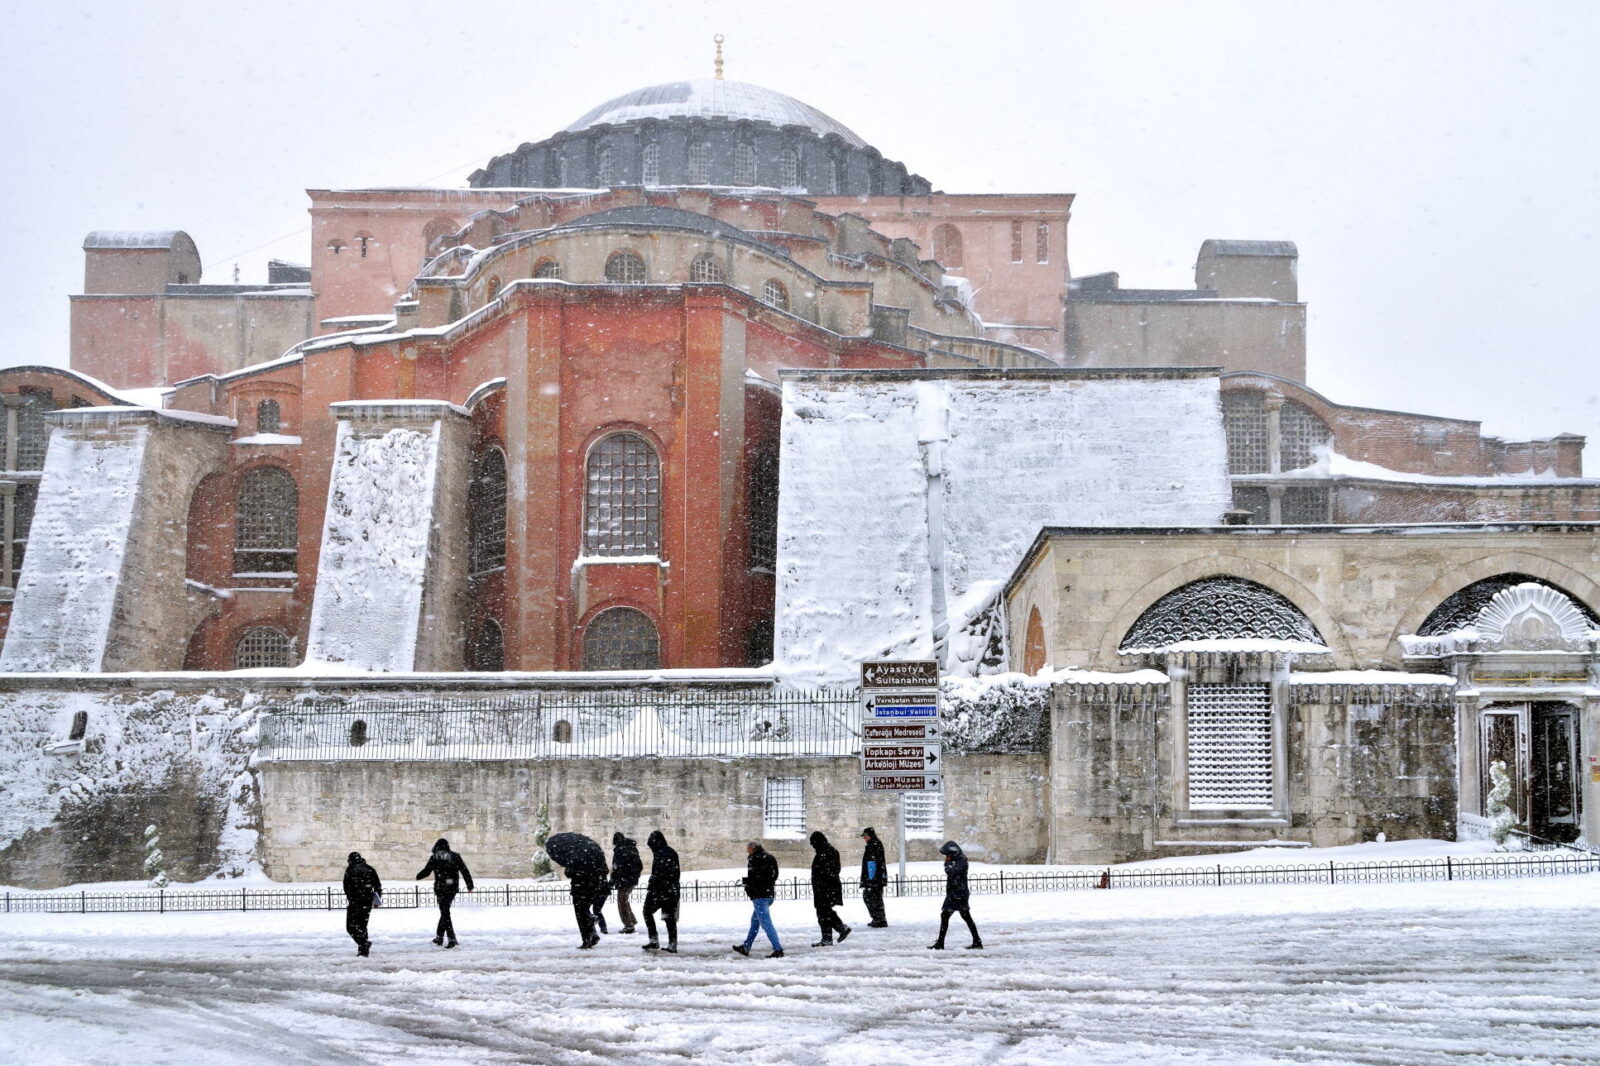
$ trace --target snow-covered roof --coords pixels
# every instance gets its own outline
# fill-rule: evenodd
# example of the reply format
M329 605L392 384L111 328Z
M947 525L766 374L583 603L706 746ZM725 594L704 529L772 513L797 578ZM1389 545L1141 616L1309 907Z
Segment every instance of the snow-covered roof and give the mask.
M179 242L179 237L193 249L192 239L181 230L147 231L119 230L91 231L85 238L83 245L84 250L97 249L169 249Z
M797 125L805 127L822 136L836 134L852 147L866 147L866 142L843 124L811 106L784 94L749 83L711 79L692 79L644 87L612 99L589 111L566 128L566 132L577 132L601 125L616 125L648 119L663 119L680 117L762 121L778 126Z
M1200 256L1239 256L1298 257L1297 245L1291 241L1208 239L1201 245Z

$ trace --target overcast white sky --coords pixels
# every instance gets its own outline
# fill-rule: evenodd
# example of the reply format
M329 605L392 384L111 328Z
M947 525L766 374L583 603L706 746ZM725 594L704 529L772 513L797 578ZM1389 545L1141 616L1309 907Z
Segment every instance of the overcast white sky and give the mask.
M1117 269L1130 287L1189 287L1197 246L1207 237L1291 239L1300 245L1302 298L1310 302L1309 383L1336 401L1482 419L1487 432L1518 437L1584 432L1600 456L1600 381L1592 321L1600 291L1596 204L1600 202L1600 3L1226 3L741 3L467 4L282 0L269 4L61 2L6 4L8 53L0 69L4 171L0 363L66 363L68 293L82 290L81 238L97 228L184 228L199 244L208 280L263 280L268 256L308 261L305 188L406 184L457 185L492 156L549 135L601 101L641 85L711 74L712 33L727 35L727 76L784 91L827 112L946 191L1076 192L1069 253L1075 275Z

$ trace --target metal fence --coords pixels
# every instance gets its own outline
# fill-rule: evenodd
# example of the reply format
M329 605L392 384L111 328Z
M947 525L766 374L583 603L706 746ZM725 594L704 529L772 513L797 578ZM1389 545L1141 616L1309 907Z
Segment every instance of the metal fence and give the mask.
M1330 862L1299 865L1111 868L971 875L968 886L975 896L1100 889L1311 884L1364 884L1435 881L1479 881L1600 872L1600 854L1538 852L1380 862ZM336 910L346 905L342 890L330 886L313 888L180 889L113 892L6 892L4 913L154 913L313 910ZM457 906L519 906L570 905L570 893L564 880L481 886L476 892L457 897ZM739 881L687 881L680 888L684 903L740 901L747 898ZM898 897L941 896L946 889L943 875L890 878L885 894ZM409 884L384 892L385 909L433 906L432 888ZM777 898L788 900L811 899L809 880L793 878L777 882ZM846 897L859 897L859 887L849 882L843 886Z
M859 745L859 694L852 688L791 691L699 689L543 692L483 698L409 697L317 697L265 706L261 727L260 757L267 760L348 761L490 760L569 757L806 757L855 755Z

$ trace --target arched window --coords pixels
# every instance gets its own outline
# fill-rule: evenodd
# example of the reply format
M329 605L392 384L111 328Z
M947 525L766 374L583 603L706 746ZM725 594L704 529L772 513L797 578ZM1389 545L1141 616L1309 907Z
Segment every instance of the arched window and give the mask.
M780 151L778 158L779 180L780 187L787 189L797 188L801 185L800 174L800 154L795 148L786 148Z
M710 182L711 148L707 142L693 142L687 147L686 184L706 184Z
M467 666L469 670L483 672L496 672L504 670L504 642L502 627L494 619L484 619L477 629L467 648Z
M1284 399L1275 414L1265 392L1237 390L1222 393L1222 412L1228 444L1229 472L1235 475L1286 472L1312 465L1332 439L1332 431L1316 414L1302 404ZM1278 451L1275 457L1271 451L1272 421L1275 415L1278 421Z
M498 296L502 288L502 280L497 276L492 276L489 280L486 287L486 301L494 301Z
M709 283L719 283L725 280L724 273L722 267L714 255L710 253L705 253L698 256L692 261L690 269L690 282Z
M375 247L377 243L376 236L364 230L355 235L354 240L359 250L360 257L365 258L369 256L369 251Z
M643 147L642 154L642 184L647 185L657 185L661 184L660 163L660 148L656 142L650 142Z
M363 719L357 719L350 726L348 737L350 746L355 747L365 746L369 739L369 730L367 722Z
M1218 576L1197 580L1170 592L1146 609L1129 629L1119 648L1119 652L1160 652L1175 644L1201 640L1279 640L1326 646L1314 624L1287 598L1259 583L1232 576Z
M423 232L424 245L426 257L431 257L444 247L446 238L451 236L459 230L459 225L455 220L445 217L439 217L429 222Z
M1299 469L1313 464L1327 447L1332 437L1331 429L1312 410L1292 401L1286 401L1280 412L1281 468L1286 471Z
M273 400L263 400L258 403L256 413L256 432L263 434L276 434L280 432L281 424L279 403Z
M1026 629L1023 672L1030 674L1036 674L1043 668L1047 660L1046 642L1040 613L1036 605L1030 611Z
M559 720L554 725L552 731L552 739L555 743L566 744L572 743L573 737L573 728L571 722L567 720Z
M633 608L618 607L602 611L591 620L585 630L583 641L582 668L586 670L649 670L660 666L659 641L656 626L646 614Z
M768 279L763 285L762 301L777 309L787 311L789 307L789 300L787 288L782 282L776 279Z
M585 505L585 554L601 556L658 555L660 548L661 477L658 455L650 442L637 433L623 432L607 436L594 445L587 459Z
M22 401L17 411L17 428L15 470L22 471L42 470L50 434L50 428L44 416L57 407L49 390L33 388L19 389Z
M836 195L844 195L847 190L847 173L845 160L838 158L833 158L831 168L832 173L831 192Z
M755 184L757 171L755 147L748 143L740 143L735 147L734 184L741 186L750 186Z
M1229 473L1236 475L1267 473L1269 468L1267 412L1260 392L1223 392L1222 397L1223 420L1227 440Z
M246 629L237 642L234 651L234 669L283 668L295 665L294 641L283 630L273 627L259 626Z
M777 536L779 473L779 456L776 444L766 444L756 448L750 456L750 554L752 567L769 569L774 568Z
M555 186L560 187L566 187L568 183L569 171L568 159L564 152L558 152L555 159Z
M241 479L236 499L234 569L236 574L266 573L273 574L293 573L296 566L298 519L297 490L292 476L285 470L275 467L262 467L250 471Z
M601 186L610 186L616 182L615 167L616 155L614 149L610 146L604 146L599 149L596 158L596 183Z
M933 258L946 268L958 269L963 266L963 242L960 230L952 224L945 223L939 225L934 229L932 237L933 251Z
M505 562L506 506L507 473L504 455L498 447L488 447L474 458L469 486L470 572L474 575L503 567Z
M538 261L533 270L533 277L537 279L563 279L563 269L559 261L549 258L545 258Z
M607 282L626 284L643 284L646 280L646 270L644 262L636 253L625 251L612 253L606 263L604 272Z

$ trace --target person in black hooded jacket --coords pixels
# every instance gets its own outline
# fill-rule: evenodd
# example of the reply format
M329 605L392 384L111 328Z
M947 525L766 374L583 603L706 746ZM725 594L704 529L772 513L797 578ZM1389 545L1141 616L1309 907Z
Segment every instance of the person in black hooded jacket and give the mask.
M971 949L981 949L983 944L969 910L970 894L968 883L968 861L959 845L952 841L947 841L939 850L945 856L944 867L947 883L946 894L941 907L940 931L937 940L928 948L938 950L944 949L950 916L958 912L971 932L972 942L967 946Z
M454 949L458 945L450 912L451 905L463 882L470 894L474 889L472 877L463 859L451 849L447 839L441 838L435 842L427 863L414 879L420 880L432 874L434 881L433 888L440 914L433 943Z
M810 833L809 840L815 852L811 867L813 901L822 938L812 947L833 946L835 932L841 944L852 931L837 915L835 908L842 905L841 860L838 852L820 830Z
M888 926L883 900L883 896L888 877L884 848L873 827L865 827L861 835L865 844L861 866L860 881L861 895L870 917L869 928L884 928Z
M620 932L627 935L635 932L636 917L630 903L630 894L638 884L643 868L636 842L619 831L613 834L613 852L611 878L612 886L616 893L618 914L623 926Z
M677 922L679 906L681 868L677 852L669 846L663 833L657 829L648 836L647 845L652 852L652 864L643 906L648 941L642 948L647 951L664 950L670 953L677 953ZM654 916L657 911L661 912L668 936L668 942L664 949L659 943Z
M382 888L380 879L374 868L365 861L359 852L353 851L348 854L348 864L343 879L343 890L347 898L347 911L346 930L358 946L358 956L368 956L371 944L368 934L368 924L371 911L379 901Z

